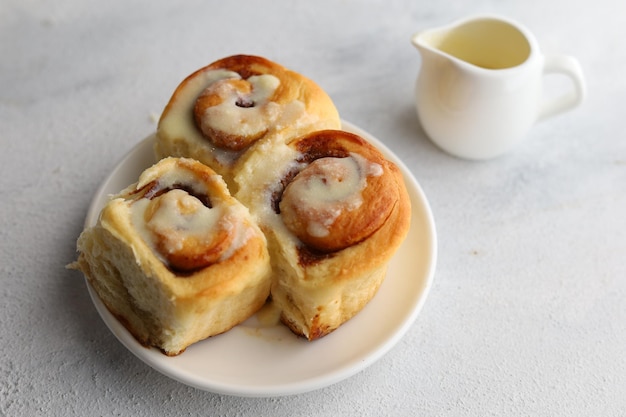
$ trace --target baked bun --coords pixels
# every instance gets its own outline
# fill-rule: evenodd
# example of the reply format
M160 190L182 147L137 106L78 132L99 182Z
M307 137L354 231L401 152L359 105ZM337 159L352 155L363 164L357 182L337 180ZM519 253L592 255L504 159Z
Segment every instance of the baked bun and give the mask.
M272 141L284 141L314 130L340 128L340 121L338 113L332 101L325 91L309 79L278 64L261 57L246 55L237 55L221 59L189 75L176 89L162 114L158 125L155 152L158 159L168 156L182 156L196 159L212 168L222 176L234 192L233 171L254 145L260 146Z
M228 330L249 317L263 306L270 292L270 263L265 238L245 207L231 196L222 178L209 168L194 160L182 158L165 158L141 174L138 181L113 198L103 209L96 225L85 230L78 239L79 258L71 267L81 270L107 308L142 344L159 348L167 355L178 355L193 343Z
M79 258L71 267L82 270L104 304L142 344L160 348L167 355L177 355L192 343L227 330L254 314L270 296L284 323L296 334L312 340L325 336L354 316L373 298L384 279L389 262L410 229L410 202L400 170L362 137L340 130L341 124L337 110L328 95L312 81L269 60L256 56L238 55L221 59L191 74L176 88L159 121L154 154L164 159L142 173L138 181L106 204L96 225L84 231L78 240Z
M408 232L410 224L410 201L399 169L370 144L358 135L338 130L323 130L304 135L274 149L272 154L249 159L247 169L235 177L240 189L236 197L250 208L253 215L257 218L268 240L273 269L272 300L281 311L283 321L293 332L310 340L315 340L333 331L360 311L373 297L384 279L388 263Z

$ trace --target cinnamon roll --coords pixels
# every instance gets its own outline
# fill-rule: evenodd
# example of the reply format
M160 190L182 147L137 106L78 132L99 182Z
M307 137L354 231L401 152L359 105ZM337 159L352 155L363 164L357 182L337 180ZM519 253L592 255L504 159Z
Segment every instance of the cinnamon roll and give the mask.
M85 230L78 239L79 258L71 267L82 270L104 304L136 338L142 344L159 348L167 355L177 355L193 343L228 330L249 317L264 305L270 290L270 263L265 237L252 219L248 210L230 195L225 183L213 170L194 160L182 158L165 158L142 173L138 181L113 198L103 209L96 225Z
M223 176L229 186L233 186L232 177L238 163L245 158L251 148L269 141L284 141L308 132L321 129L339 128L340 124L338 113L331 99L319 86L309 79L278 64L261 57L245 55L237 55L221 59L191 74L176 88L159 121L155 151L157 157L174 156L191 157L204 163Z
M360 311L376 293L384 279L388 262L404 239L410 226L410 202L400 170L383 156L376 148L357 135L339 130L323 130L307 134L273 149L272 154L249 160L248 169L235 177L240 189L236 197L249 207L259 222L268 240L273 269L272 300L282 312L282 320L293 332L310 340L315 340L333 331Z

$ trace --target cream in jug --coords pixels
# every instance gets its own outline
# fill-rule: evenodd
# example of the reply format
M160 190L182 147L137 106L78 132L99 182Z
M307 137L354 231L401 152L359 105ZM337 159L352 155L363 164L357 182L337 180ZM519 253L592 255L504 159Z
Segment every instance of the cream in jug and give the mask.
M424 130L434 143L449 153L459 157L471 159L484 159L496 157L506 152L522 139L531 126L538 121L576 107L583 101L585 94L584 78L579 63L571 56L546 56L542 55L532 34L520 24L504 18L492 16L479 16L462 20L441 28L423 31L413 35L412 42L422 54L422 65L417 81L415 95L417 112ZM574 82L571 91L560 96L549 98L543 97L543 77L550 73L559 73L567 76Z

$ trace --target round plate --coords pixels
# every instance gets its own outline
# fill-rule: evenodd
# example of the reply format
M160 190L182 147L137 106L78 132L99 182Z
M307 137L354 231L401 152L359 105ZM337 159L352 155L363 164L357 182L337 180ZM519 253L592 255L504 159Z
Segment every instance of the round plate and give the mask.
M194 344L178 357L168 357L156 349L143 347L133 337L109 312L87 282L89 293L102 319L121 343L140 359L158 371L178 381L200 389L222 394L259 397L296 394L321 388L330 385L353 375L369 366L390 350L406 332L417 316L431 286L435 270L437 247L434 221L426 198L417 182L403 163L378 140L350 123L343 122L343 129L357 134L371 142L402 170L412 205L412 223L407 238L390 263L387 276L377 294L360 313L329 335L312 343L297 337L281 324L271 325L255 316L225 333ZM156 162L153 154L154 134L143 140L124 157L97 191L87 214L86 226L94 225L109 196L136 182L141 172Z

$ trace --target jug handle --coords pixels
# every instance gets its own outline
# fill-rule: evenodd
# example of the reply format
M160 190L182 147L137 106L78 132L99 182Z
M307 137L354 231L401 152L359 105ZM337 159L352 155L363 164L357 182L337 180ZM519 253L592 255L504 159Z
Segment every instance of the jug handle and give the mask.
M554 98L544 100L539 113L538 120L540 121L576 107L582 103L586 95L586 84L580 64L576 59L570 56L560 55L552 55L544 57L544 63L543 74L562 74L567 76L573 81L573 89L570 91Z

